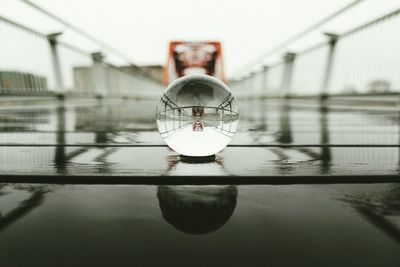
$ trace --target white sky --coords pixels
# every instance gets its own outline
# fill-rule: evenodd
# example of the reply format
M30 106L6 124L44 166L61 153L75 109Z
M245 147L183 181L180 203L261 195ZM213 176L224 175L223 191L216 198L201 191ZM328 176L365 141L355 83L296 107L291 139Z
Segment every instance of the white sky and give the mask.
M138 64L165 64L168 42L172 40L218 40L223 43L225 66L228 76L232 76L269 49L326 16L342 6L349 4L353 0L201 0L112 0L32 0L37 4L104 41L128 55L131 60ZM52 20L37 12L19 0L0 0L0 15L4 16L45 33L60 31L64 32L63 40L92 52L98 48ZM326 25L300 42L292 45L287 49L296 50L325 39L320 34L324 31L344 31L394 9L400 7L400 0L366 0L357 7L340 18Z

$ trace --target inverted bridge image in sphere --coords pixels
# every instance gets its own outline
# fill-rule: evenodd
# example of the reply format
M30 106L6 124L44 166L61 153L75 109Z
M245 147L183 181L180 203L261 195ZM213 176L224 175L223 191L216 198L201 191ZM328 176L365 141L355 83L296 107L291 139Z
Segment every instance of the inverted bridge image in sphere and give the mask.
M237 104L229 88L222 82L217 79L210 76L197 74L193 74L182 77L176 80L169 85L162 96L157 108L157 125L160 133L168 146L180 154L186 156L200 157L213 155L224 149L229 143L236 132L239 116Z

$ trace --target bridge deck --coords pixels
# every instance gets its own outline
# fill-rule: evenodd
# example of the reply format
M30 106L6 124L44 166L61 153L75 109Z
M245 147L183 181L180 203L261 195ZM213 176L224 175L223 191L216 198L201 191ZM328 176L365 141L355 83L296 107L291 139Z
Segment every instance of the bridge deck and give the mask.
M24 105L17 107L4 107L0 109L0 145L3 159L0 163L3 179L5 175L37 175L65 176L78 175L117 176L161 176L327 176L320 179L328 179L333 176L371 176L375 175L390 176L399 174L400 158L398 110L394 109L360 111L307 104L252 101L242 101L239 129L230 146L217 155L217 162L205 164L194 164L182 162L177 154L172 151L166 146L156 128L154 116L154 103L149 101L111 101L103 103L95 102L71 102L62 105L51 102L45 105Z
M216 162L197 164L182 162L177 155L166 147L156 129L154 120L155 104L149 101L68 101L63 105L47 100L39 105L32 102L0 107L0 171L0 240L1 262L8 266L45 265L73 265L79 259L89 265L102 266L132 263L149 266L163 264L167 258L169 265L212 266L216 265L251 266L264 262L274 266L300 265L305 266L398 266L400 235L400 186L398 182L400 146L398 111L393 108L358 111L349 107L320 106L316 103L264 101L241 101L239 129L231 145L218 155ZM80 183L100 183L104 185L76 185ZM192 183L201 185L175 185Z

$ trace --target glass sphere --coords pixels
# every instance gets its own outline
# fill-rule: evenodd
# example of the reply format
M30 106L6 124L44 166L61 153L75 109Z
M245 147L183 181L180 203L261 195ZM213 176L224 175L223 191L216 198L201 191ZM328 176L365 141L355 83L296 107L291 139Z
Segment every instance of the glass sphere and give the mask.
M217 79L210 76L198 74L191 74L180 78L171 83L166 89L157 108L157 125L160 133L167 145L175 151L182 155L195 157L210 156L216 154L227 146L235 134L237 127L239 114L237 104L229 89L224 83Z

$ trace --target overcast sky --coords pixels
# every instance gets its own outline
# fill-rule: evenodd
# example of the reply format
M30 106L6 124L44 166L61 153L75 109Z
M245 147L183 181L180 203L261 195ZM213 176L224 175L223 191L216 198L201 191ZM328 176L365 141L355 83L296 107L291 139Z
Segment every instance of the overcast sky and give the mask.
M168 42L172 40L220 40L223 44L226 71L230 77L248 63L252 62L270 48L281 42L338 9L352 2L351 0L198 0L80 0L32 0L37 4L122 51L136 64L165 64ZM287 48L291 50L297 50L324 39L320 32L327 31L341 32L381 15L400 6L400 0L365 0L361 4L341 17L327 24L307 38ZM30 26L44 33L64 31L63 40L90 51L98 49L95 45L88 42L54 21L37 12L19 0L0 0L0 15Z

